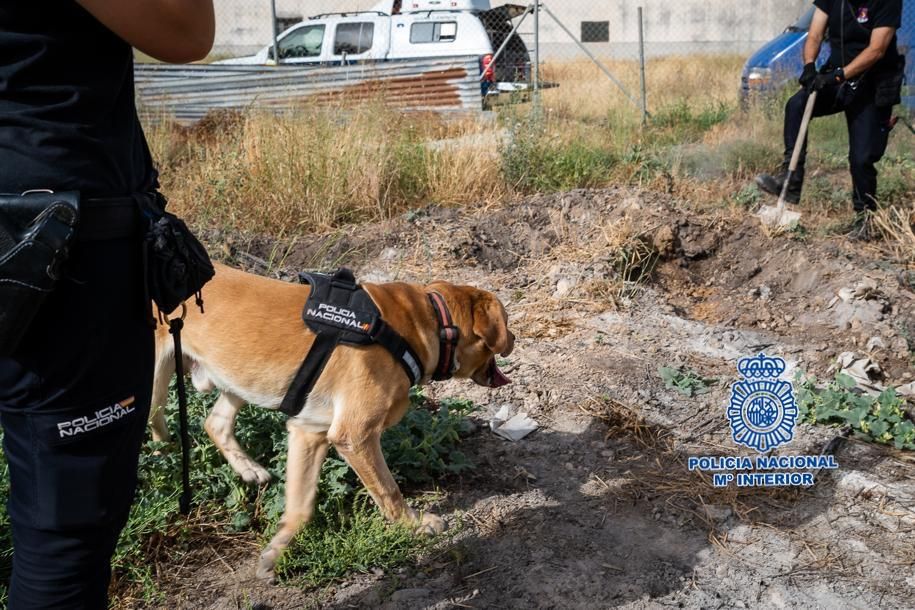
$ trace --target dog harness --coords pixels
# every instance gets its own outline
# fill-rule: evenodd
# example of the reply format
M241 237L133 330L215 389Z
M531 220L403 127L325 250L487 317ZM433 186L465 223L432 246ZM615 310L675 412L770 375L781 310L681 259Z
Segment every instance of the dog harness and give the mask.
M280 406L281 411L292 417L300 412L331 355L338 344L359 345L379 344L387 349L404 370L412 386L420 382L424 375L423 363L406 340L382 319L379 309L364 288L356 283L353 273L348 269L342 268L333 274L305 273L299 275L300 281L311 286L311 292L301 315L305 323L315 334L314 342L294 378ZM432 379L447 379L453 373L458 334L444 300L440 294L433 292L430 296L440 327L440 349L439 362Z

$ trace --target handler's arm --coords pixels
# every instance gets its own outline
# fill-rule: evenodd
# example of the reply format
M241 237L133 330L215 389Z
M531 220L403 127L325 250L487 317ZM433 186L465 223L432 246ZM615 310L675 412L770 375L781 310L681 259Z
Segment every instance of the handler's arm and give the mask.
M828 20L828 14L819 8L816 8L808 32L804 47L803 54L805 65L811 63L815 62L819 54L821 46L824 40L827 28Z
M854 60L844 67L844 75L846 79L852 79L862 74L883 58L891 43L897 29L890 27L880 27L874 29L871 33L869 46L857 56Z
M79 4L109 29L140 51L158 60L174 63L183 63L204 58L212 48L215 32L213 0L76 0Z

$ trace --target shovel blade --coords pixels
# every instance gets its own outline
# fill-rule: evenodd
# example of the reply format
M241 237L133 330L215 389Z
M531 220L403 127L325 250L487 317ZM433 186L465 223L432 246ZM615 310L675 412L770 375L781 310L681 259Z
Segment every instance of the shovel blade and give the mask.
M798 226L801 214L797 212L775 206L764 206L756 214L760 219L763 224L771 228L778 228L784 230L793 230Z

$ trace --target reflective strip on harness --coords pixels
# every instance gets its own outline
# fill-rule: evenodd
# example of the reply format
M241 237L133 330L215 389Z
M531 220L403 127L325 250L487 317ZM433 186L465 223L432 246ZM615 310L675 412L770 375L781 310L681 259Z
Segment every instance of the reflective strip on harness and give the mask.
M412 385L418 384L425 374L421 362L406 340L383 320L379 310L366 291L357 284L351 271L344 268L332 275L318 274L300 274L300 279L311 286L311 293L303 310L303 321L315 334L315 340L289 387L279 409L291 417L300 412L331 355L338 344L363 345L378 344L386 348L400 364Z

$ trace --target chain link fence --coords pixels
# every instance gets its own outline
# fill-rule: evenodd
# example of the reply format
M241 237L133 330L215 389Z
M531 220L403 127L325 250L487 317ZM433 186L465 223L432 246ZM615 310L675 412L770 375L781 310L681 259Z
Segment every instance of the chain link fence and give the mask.
M809 0L757 0L753 2L726 2L722 0L509 0L216 0L217 30L213 56L214 60L261 53L252 63L272 63L275 36L280 35L279 62L296 61L333 37L334 54L343 30L352 26L318 19L311 28L298 28L299 38L281 36L287 29L317 16L364 14L366 23L350 33L341 63L365 63L365 58L400 59L393 44L399 34L402 44L418 35L413 20L386 20L384 16L417 12L426 21L445 19L448 10L473 11L484 27L494 58L493 80L502 83L525 83L528 91L519 97L555 115L586 120L636 112L643 123L658 111L666 116L698 107L733 107L758 98L777 100L777 95L767 95L793 83L801 69L803 41L814 9ZM432 26L418 34L433 37L419 42L455 41L451 48L460 50L467 37ZM915 39L913 11L905 11L900 41ZM321 65L341 64L340 55L321 59ZM909 61L907 82L915 82L915 62ZM910 108L915 100L915 86L905 90ZM761 63L744 69L748 58L756 54ZM419 58L427 48L417 45L410 58ZM484 107L492 100L483 82ZM438 44L433 56L448 50ZM768 44L772 53L756 53ZM380 48L386 39L391 51Z
M483 9L489 6L514 16L487 24L494 50L502 49L496 62L499 80L539 79L548 87L556 85L559 91L544 94L547 101L577 100L584 108L623 101L640 109L645 94L649 111L678 97L684 99L728 88L730 97L737 97L740 85L740 67L751 53L793 25L803 25L803 17L811 8L808 0L759 0L755 2L725 2L721 0L607 0L596 2L584 0L552 0L530 3L436 0L342 0L217 0L217 35L213 54L220 58L252 54L270 44L274 34L312 16L329 13L368 11L393 12L413 10L418 7L447 9L465 4ZM541 71L532 72L529 67L539 60Z

